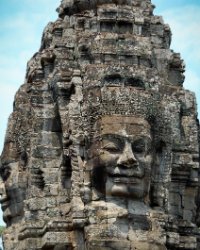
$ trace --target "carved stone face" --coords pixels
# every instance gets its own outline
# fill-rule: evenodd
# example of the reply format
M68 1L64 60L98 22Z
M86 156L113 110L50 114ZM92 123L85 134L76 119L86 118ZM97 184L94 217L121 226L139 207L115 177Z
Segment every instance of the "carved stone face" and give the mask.
M23 213L23 203L25 196L25 189L20 186L19 174L18 169L18 162L14 162L7 165L2 166L1 169L1 177L2 179L0 185L0 190L1 198L0 200L3 212L3 218L5 222L6 222L8 226L14 217L17 221L18 216L22 215ZM21 185L23 185L23 182L21 182Z
M96 150L98 152L97 156L93 158L93 185L100 191L104 191L107 197L112 196L116 196L127 197L135 199L142 199L148 194L150 181L150 173L152 160L151 149L151 137L150 126L148 122L142 118L122 116L106 116L102 118L100 126L101 126L101 140L99 144L97 142L91 147L93 152Z

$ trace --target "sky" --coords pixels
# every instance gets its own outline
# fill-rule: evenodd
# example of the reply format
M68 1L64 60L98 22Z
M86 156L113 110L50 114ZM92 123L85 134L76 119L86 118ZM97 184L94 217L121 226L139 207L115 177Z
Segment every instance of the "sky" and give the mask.
M2 150L8 117L12 110L14 96L20 85L24 83L27 62L33 55L39 49L43 30L49 21L55 21L57 17L56 8L60 5L60 0L0 0L0 152ZM190 89L196 93L197 102L199 103L198 112L200 114L200 54L200 34L199 30L200 18L200 0L151 0L156 6L154 14L163 16L164 21L170 25L173 34L171 47L175 52L179 52L184 60L186 65L185 81L184 85L186 89ZM2 217L0 212L0 225L3 224L1 217Z

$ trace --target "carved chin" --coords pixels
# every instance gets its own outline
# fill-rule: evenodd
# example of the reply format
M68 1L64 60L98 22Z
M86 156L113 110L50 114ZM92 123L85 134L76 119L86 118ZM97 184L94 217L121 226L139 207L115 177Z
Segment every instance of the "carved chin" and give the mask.
M23 214L23 202L17 202L19 203L14 202L11 204L10 205L10 201L7 206L6 208L4 205L3 210L3 218L4 222L9 223L10 221L18 216L22 216Z
M137 187L127 187L126 185L122 185L123 184L119 185L113 185L112 189L111 190L111 194L112 196L116 196L132 198L140 199L145 197L147 195L147 191L142 189L143 188Z
M9 208L8 208L4 210L3 213L3 218L4 222L8 223L8 222L12 217L11 212Z
M148 185L144 185L144 184L141 180L141 183L113 183L110 179L106 184L106 194L112 196L125 197L135 199L141 199L145 197L148 193Z
M116 196L129 196L128 190L126 186L126 185L121 184L119 185L113 185L113 187L111 189L111 195Z

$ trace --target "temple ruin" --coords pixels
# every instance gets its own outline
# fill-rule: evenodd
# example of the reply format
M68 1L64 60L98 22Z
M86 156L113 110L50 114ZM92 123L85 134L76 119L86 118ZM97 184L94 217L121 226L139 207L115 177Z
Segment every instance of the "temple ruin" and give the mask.
M3 236L4 250L157 250L200 250L200 234L199 149L200 141L195 94L183 88L184 76L184 63L179 54L170 49L171 33L169 26L165 24L162 18L153 14L154 6L150 0L62 0L57 10L59 15L57 21L48 23L43 33L40 50L28 62L25 82L16 93L13 111L9 118L4 147L1 157L0 173L1 177L1 203L4 220L7 226Z

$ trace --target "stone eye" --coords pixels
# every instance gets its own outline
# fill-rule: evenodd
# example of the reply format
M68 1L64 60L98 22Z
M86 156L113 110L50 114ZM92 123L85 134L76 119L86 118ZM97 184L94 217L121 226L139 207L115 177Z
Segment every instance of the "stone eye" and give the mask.
M116 144L112 143L107 143L107 145L106 143L104 147L103 145L103 149L111 153L117 153L121 150L120 149Z
M143 140L138 140L140 141L137 141L132 144L132 148L133 152L138 153L144 153L145 151L145 144Z
M6 181L10 175L10 167L7 165L3 165L2 167L1 165L0 171L0 175L3 181Z

